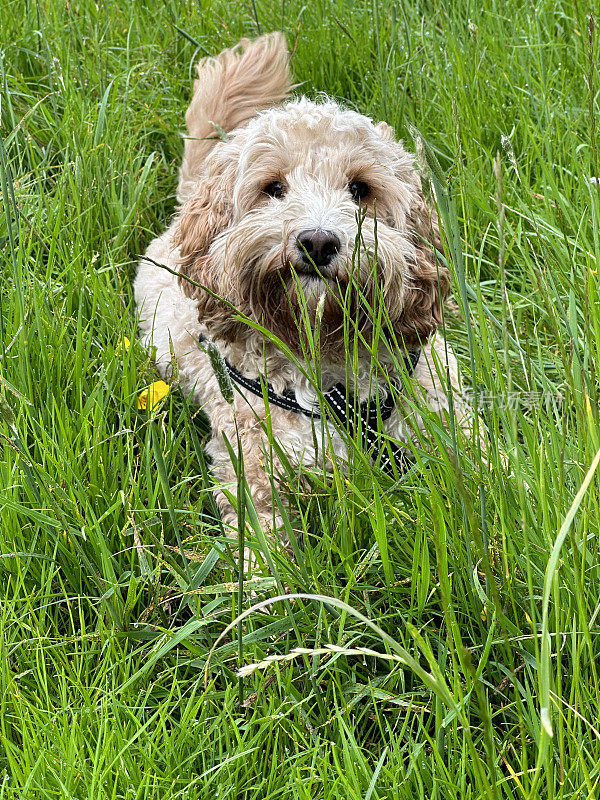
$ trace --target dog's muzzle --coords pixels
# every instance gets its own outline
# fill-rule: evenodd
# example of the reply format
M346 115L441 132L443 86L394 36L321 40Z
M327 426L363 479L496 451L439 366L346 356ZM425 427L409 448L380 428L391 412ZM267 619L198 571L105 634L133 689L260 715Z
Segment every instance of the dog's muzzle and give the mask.
M296 246L299 257L294 265L296 270L304 274L315 275L322 275L330 278L334 272L333 267L341 246L341 242L339 238L333 231L316 228L301 231L296 238Z

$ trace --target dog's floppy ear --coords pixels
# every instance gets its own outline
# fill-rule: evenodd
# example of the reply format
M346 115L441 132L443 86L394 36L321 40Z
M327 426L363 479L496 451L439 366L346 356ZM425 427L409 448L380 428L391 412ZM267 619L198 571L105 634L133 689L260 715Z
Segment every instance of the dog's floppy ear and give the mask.
M401 232L411 245L403 257L404 266L401 271L393 270L385 282L386 300L390 321L397 339L410 348L426 342L442 322L442 310L450 288L449 271L438 254L442 252L437 215L427 202L422 189L420 178L414 167L414 156L405 150L402 143L395 141L394 129L384 121L374 126L387 148L391 145L396 157L394 172L398 183L395 201L391 202L390 217L392 226Z
M232 219L232 201L227 179L220 173L198 181L192 198L185 203L180 212L173 243L180 248L180 284L187 295L198 302L198 321L209 326L215 337L231 341L238 335L240 324L232 319L234 313L228 304L219 299L225 292L219 267L210 251L212 242L231 225ZM196 286L186 278L202 285L205 289Z
M409 347L424 343L435 331L442 322L442 308L450 287L449 273L436 251L442 252L442 247L436 213L429 208L419 185L416 192L415 201L409 212L406 223L406 232L411 238L414 249L414 259L409 265L409 273L405 280L402 311L394 321L394 332Z

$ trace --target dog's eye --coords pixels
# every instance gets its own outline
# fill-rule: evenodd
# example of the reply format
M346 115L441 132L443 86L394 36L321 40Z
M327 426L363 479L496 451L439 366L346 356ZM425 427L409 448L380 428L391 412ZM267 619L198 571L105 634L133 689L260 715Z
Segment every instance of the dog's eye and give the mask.
M276 199L281 199L285 194L286 190L284 184L278 181L274 181L265 186L263 191L268 195Z
M365 199L370 193L370 188L368 184L362 181L353 181L349 183L348 188L353 199L357 202Z

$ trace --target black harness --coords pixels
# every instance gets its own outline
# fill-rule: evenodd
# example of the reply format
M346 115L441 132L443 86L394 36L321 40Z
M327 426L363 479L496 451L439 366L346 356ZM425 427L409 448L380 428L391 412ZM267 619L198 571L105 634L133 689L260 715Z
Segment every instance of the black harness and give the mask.
M323 395L325 409L348 431L349 437L354 437L356 430L360 428L365 452L373 452L373 456L383 470L393 475L395 468L399 474L403 474L409 466L406 454L398 444L390 440L381 443L378 427L378 420L385 422L390 417L395 406L393 394L399 390L397 381L390 381L390 388L384 398L375 397L358 404L355 397L343 383L337 383ZM262 399L267 398L269 404L291 412L302 414L317 420L322 417L319 409L309 409L298 404L293 390L286 390L281 394L277 394L262 375L255 379L244 375L226 359L224 360L229 376L236 384ZM421 352L420 348L408 350L404 355L405 368L410 377L413 373L419 360ZM199 342L206 342L206 337L200 335ZM379 444L378 451L374 448Z

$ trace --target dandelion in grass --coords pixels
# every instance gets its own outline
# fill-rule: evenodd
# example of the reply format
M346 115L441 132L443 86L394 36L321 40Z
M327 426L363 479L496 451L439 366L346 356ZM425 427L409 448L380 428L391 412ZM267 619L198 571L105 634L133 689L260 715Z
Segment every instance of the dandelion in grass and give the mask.
M144 410L148 409L153 411L170 392L170 386L162 380L160 380L153 383L146 389L139 394L138 399L138 409Z

